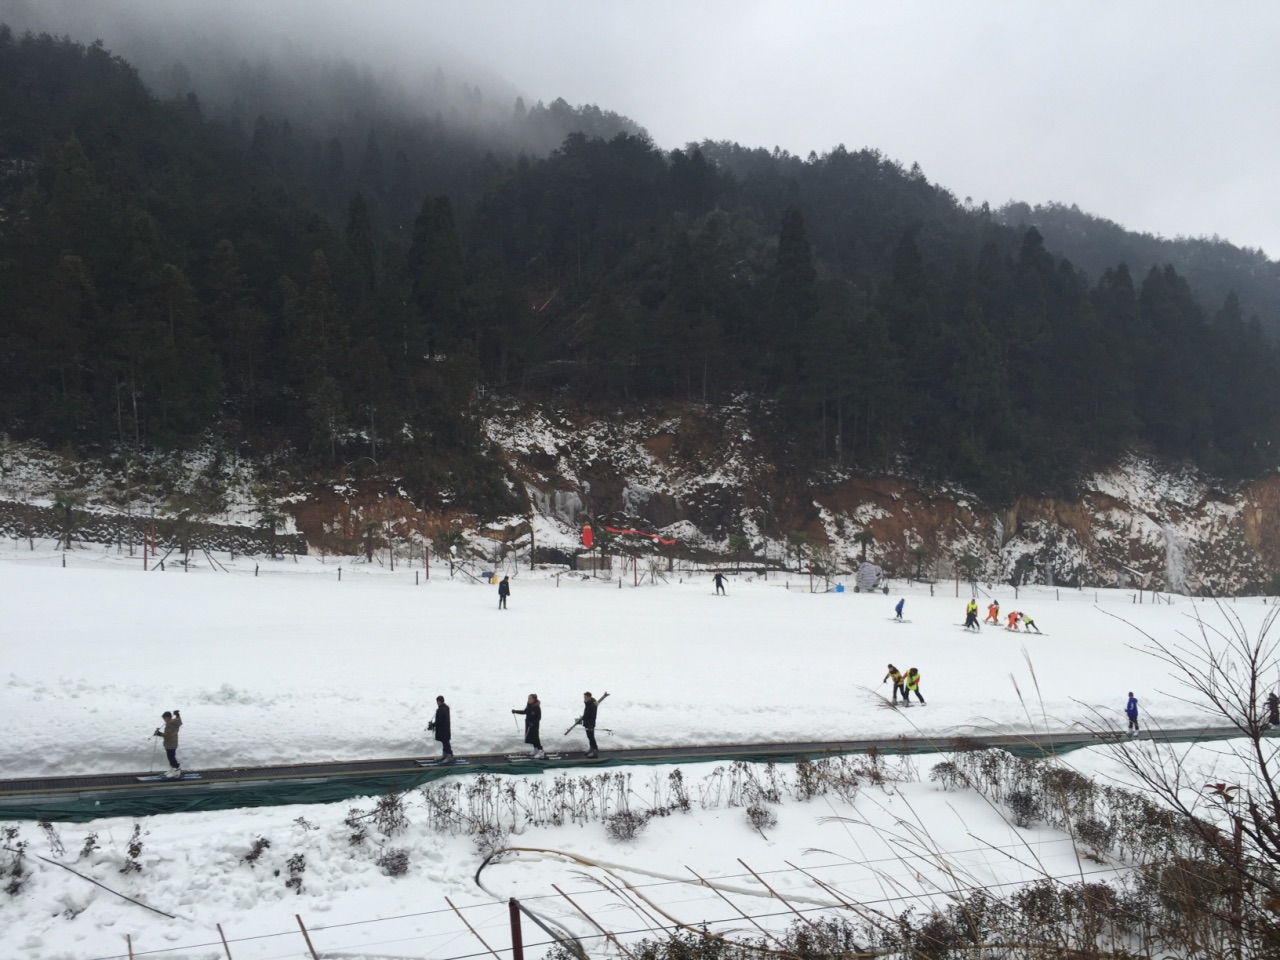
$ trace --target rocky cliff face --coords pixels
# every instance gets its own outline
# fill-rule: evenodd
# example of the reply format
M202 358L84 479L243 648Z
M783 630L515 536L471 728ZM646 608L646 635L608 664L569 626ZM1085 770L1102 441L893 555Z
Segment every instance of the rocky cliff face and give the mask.
M856 536L865 531L873 537L866 556L897 575L952 576L967 554L982 579L1069 585L1121 586L1174 591L1233 593L1266 589L1280 563L1280 474L1228 488L1183 467L1161 466L1136 456L1084 480L1075 499L1024 497L1005 508L991 509L961 489L928 486L903 474L838 470L814 479L791 475L777 461L776 447L757 437L759 417L740 407L672 411L629 419L532 411L490 419L487 432L507 456L512 478L527 491L542 543L573 547L582 522L598 517L678 537L686 545L727 555L729 533L746 533L756 558L781 559L790 533L805 533L813 557L830 569L851 569L862 551Z
M284 518L277 532L304 537L310 552L347 556L394 550L398 558L420 557L444 529L465 535L464 552L486 561L527 555L531 544L561 559L577 550L581 526L587 519L664 534L702 559L728 558L730 534L744 534L751 545L738 560L781 563L795 534L804 534L806 558L833 572L854 568L868 533L867 558L897 576L950 577L968 564L982 580L1132 587L1194 593L1278 592L1272 580L1280 566L1280 473L1230 487L1187 469L1133 457L1084 480L1073 499L1026 497L997 510L960 488L927 485L904 469L873 472L850 466L810 476L788 465L788 437L769 434L769 412L746 400L736 405L619 411L520 409L509 403L485 425L513 487L527 494L528 511L484 525L466 510L466 491L451 491L433 503L415 502L392 478L348 480L290 488L282 472L206 452L137 465L147 484L123 476L120 456L90 463L7 441L0 449L0 500L47 508L58 491L74 491L85 512L76 535L89 541L111 512L161 517L183 504L216 502L199 515L203 522L262 530L264 501L252 470L283 478L271 484L273 510Z

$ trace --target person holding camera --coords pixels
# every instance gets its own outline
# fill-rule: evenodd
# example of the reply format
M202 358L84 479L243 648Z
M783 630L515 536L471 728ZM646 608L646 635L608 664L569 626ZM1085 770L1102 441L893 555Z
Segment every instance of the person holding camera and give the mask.
M443 696L436 696L436 702L437 706L434 718L428 725L428 731L434 731L435 739L442 744L442 751L441 763L446 764L453 763L454 759L451 749L451 736L450 709Z
M153 735L162 738L162 745L165 750L170 769L164 776L169 779L176 779L182 777L182 770L176 755L178 744L178 730L183 725L179 710L165 711L162 715L164 726L162 731L158 726Z

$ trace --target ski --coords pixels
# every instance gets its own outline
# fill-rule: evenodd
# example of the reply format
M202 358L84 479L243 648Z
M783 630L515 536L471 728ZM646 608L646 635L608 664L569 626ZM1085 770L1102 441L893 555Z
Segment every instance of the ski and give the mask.
M901 623L910 623L913 622L909 619L887 618L890 622Z
M139 782L177 782L203 779L200 773L184 773L179 777L169 777L162 774L156 775L139 776L135 779Z
M465 759L457 759L447 762L440 759L418 759L414 762L422 767L449 766L460 766L469 765L472 761Z
M547 754L543 757L536 758L529 755L522 754L520 755L509 755L505 756L505 760L512 763L525 762L539 762L564 759L566 755L560 754Z

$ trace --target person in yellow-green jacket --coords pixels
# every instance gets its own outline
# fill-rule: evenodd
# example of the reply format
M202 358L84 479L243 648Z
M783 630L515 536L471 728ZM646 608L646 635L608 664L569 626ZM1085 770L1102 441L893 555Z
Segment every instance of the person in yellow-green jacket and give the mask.
M963 625L965 629L980 630L978 619L978 605L976 599L971 599L967 604L965 610L965 620Z
M910 706L910 695L913 691L922 706L926 703L919 690L920 676L919 672L916 667L912 667L902 676L902 681L904 692L904 697L903 702L904 706Z
M907 695L903 685L901 672L892 663L888 663L888 671L882 683L887 682L891 680L893 684L892 697L894 703L896 704L900 692L905 703Z

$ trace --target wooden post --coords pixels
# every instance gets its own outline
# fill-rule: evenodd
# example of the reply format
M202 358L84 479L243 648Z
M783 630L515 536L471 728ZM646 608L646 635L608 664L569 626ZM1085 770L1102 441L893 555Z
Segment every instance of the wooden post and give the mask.
M512 952L513 960L523 960L523 949L521 929L520 913L518 901L512 897L509 901L509 911L511 932Z
M220 923L216 924L216 926L218 931L228 960L233 960L229 947Z
M259 574L259 566L256 562L255 565L255 576L256 578Z
M133 960L134 954L132 948L131 939L131 935L126 934L126 940L128 956L131 960Z
M342 571L340 566L338 569L338 581L341 582L342 576Z
M415 571L415 586L419 585L419 571Z
M300 915L295 914L295 917L301 930L307 945L309 951L313 960L319 960Z

